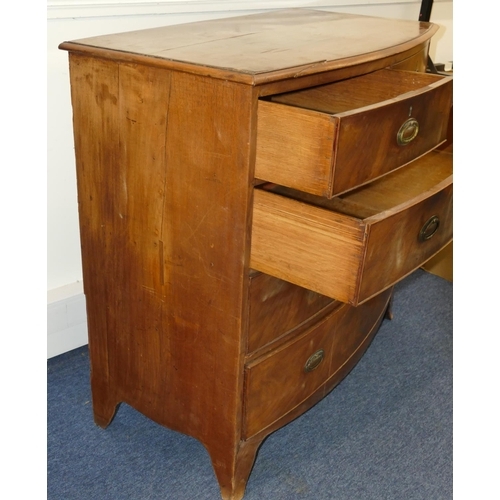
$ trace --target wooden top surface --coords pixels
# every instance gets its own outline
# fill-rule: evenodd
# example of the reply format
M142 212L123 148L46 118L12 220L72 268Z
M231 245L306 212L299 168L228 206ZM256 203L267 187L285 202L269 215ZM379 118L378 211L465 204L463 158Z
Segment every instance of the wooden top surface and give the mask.
M88 38L62 43L59 47L65 50L88 53L103 57L134 62L144 62L149 59L152 64L221 77L217 72L224 73L224 78L256 84L260 81L274 81L273 74L288 78L358 64L405 51L429 39L439 29L434 24L415 21L397 20L305 9L286 9L266 13L198 22Z

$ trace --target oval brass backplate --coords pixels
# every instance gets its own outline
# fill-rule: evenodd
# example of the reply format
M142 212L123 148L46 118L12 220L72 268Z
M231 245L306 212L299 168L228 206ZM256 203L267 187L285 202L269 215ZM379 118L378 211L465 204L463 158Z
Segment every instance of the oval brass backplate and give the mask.
M310 372L314 370L320 365L324 358L325 353L323 349L319 349L319 350L312 354L308 359L305 364L304 368L305 372Z
M419 125L418 121L414 118L409 118L402 124L398 131L397 136L397 141L398 145L403 146L407 145L417 137L419 130Z
M438 229L440 222L438 216L434 215L428 219L421 229L419 233L419 240L424 241L429 240L435 234Z

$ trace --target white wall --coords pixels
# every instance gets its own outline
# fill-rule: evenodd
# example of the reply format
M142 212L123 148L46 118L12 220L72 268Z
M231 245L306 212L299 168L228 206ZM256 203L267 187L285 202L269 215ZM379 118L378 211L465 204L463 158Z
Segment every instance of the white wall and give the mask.
M48 358L87 343L77 209L76 180L73 145L69 79L67 53L57 49L60 42L97 35L238 15L279 8L304 7L386 17L418 20L421 1L403 0L386 0L382 2L374 0L301 1L291 0L248 1L165 0L154 3L142 0L48 0L47 19L47 141L47 244ZM442 26L431 45L431 57L434 62L447 62L453 60L452 34L452 1L435 0L430 20Z

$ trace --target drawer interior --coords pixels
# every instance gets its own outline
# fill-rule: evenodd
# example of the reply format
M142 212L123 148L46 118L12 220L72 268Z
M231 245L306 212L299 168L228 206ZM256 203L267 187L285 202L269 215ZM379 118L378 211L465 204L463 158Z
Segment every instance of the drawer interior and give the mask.
M358 77L303 90L272 96L272 101L330 114L337 114L372 105L388 100L395 99L403 94L410 92L416 92L439 82L448 77L432 74L398 70L384 69Z
M366 219L415 201L418 197L433 189L452 175L452 154L446 152L434 151L404 167L361 187L330 199L306 193L293 189L273 184L266 184L262 186L263 189L303 202L335 212L358 219Z

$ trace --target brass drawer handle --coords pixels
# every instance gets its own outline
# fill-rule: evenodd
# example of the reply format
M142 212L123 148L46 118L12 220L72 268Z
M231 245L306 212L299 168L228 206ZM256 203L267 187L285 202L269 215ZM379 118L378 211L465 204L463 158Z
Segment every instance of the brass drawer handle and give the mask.
M320 349L314 353L310 356L306 362L304 367L304 371L308 373L316 369L320 365L324 358L324 354L325 354L323 349Z
M428 219L421 229L419 235L419 240L424 241L428 240L437 232L440 222L438 216L434 215Z
M397 141L398 145L403 146L408 144L415 139L418 134L419 130L419 125L418 121L414 118L409 118L402 124L398 131L397 136Z

